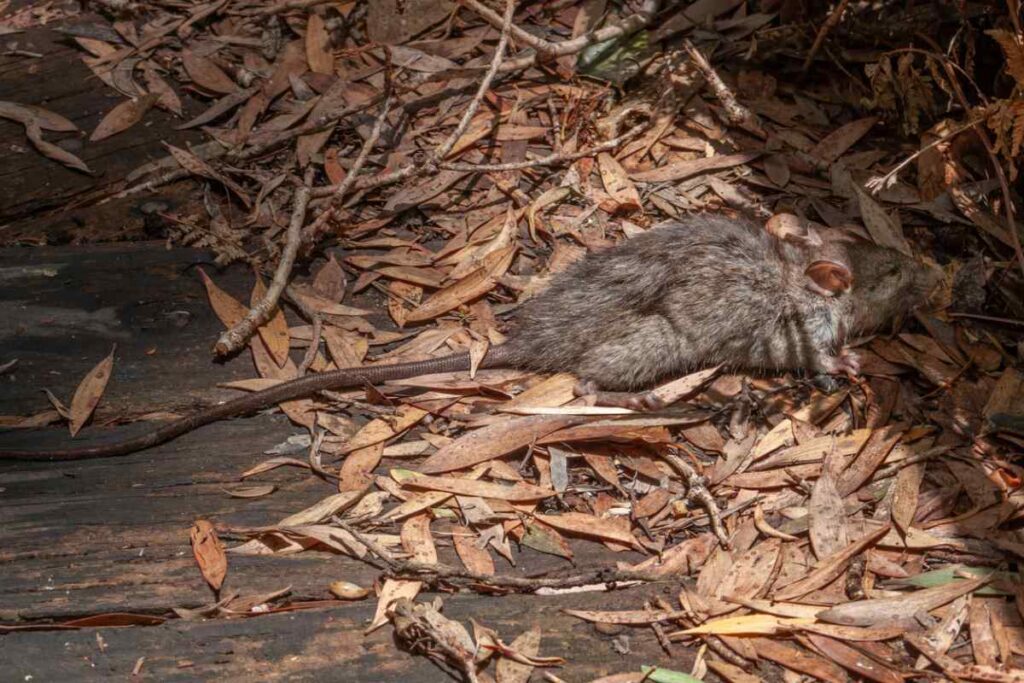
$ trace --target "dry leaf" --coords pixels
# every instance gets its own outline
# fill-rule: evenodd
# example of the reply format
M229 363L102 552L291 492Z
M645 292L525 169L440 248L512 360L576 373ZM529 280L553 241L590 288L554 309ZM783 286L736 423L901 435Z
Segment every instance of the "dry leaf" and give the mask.
M159 98L157 94L152 93L124 101L114 107L99 123L90 137L90 141L95 142L105 139L124 131L138 123Z
M212 524L206 520L200 519L195 522L190 532L191 547L196 561L204 578L214 591L219 591L226 576L227 568L227 559L222 545Z
M238 90L238 86L222 69L209 59L195 54L189 50L182 50L181 55L181 60L187 74L198 86L213 93L226 94L233 93Z
M305 42L307 60L311 71L320 74L334 74L334 60L331 48L330 34L322 17L314 12L310 14L306 29Z
M72 399L69 412L70 416L69 428L72 438L76 435L92 415L100 400L111 375L116 347L115 345L108 356L102 360L88 372L79 384Z

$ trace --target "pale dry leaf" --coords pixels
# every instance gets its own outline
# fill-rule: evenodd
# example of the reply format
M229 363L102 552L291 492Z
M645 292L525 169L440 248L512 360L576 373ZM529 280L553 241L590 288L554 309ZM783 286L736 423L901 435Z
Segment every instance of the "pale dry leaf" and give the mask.
M159 99L159 94L151 93L139 97L123 101L106 114L94 130L89 140L95 142L105 139L122 132L137 124Z
M208 520L198 519L190 530L190 538L193 555L204 578L214 591L219 591L226 576L228 566L226 554L212 524Z
M80 382L71 401L69 412L70 417L69 428L72 437L76 435L93 413L101 398L111 375L114 360L115 346L106 357L90 370Z
M306 55L310 70L315 73L329 75L334 73L334 58L332 53L330 35L327 29L326 24L321 16L314 12L310 13L306 29L305 43Z

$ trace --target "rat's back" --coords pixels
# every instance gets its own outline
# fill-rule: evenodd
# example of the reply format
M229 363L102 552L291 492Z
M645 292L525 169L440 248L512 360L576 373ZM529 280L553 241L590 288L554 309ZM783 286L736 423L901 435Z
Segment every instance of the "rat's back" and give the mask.
M724 360L719 350L733 348L779 315L779 309L763 305L768 298L783 298L783 263L764 231L744 221L717 216L696 216L681 222L665 224L601 252L592 253L553 279L549 289L522 307L508 348L515 363L544 371L569 371L609 389L646 387L665 376L689 367Z

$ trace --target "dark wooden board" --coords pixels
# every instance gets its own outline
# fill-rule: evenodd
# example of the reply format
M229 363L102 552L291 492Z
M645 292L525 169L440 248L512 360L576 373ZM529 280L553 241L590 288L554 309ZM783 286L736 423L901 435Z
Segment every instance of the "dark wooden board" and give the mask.
M129 457L66 463L0 463L0 622L45 623L113 611L168 615L172 607L196 607L214 600L192 560L187 531L197 517L222 525L255 526L273 523L333 493L334 488L294 468L278 470L259 477L280 487L272 495L257 499L231 498L223 489L238 485L238 474L267 457L263 452L302 431L277 413L213 424L171 443ZM208 349L221 327L190 264L207 258L201 251L165 248L161 242L118 245L0 250L0 362L18 357L17 371L0 377L0 412L25 415L47 407L42 385L67 401L82 375L118 343L114 372L102 403L104 416L183 408L233 395L212 387L217 382L255 374L245 355L221 365L212 361ZM10 633L0 637L0 671L38 680L87 680L127 675L144 655L143 673L160 680L284 678L290 680L442 680L443 674L428 661L397 651L389 626L364 639L362 631L374 610L373 599L344 607L205 623L172 620L161 626ZM469 617L498 630L508 641L539 620L544 629L543 653L571 659L565 675L578 681L665 660L649 630L628 631L631 654L623 658L610 639L560 609L637 609L652 590L672 601L675 588L669 585L611 593L570 594L557 597L446 595L446 613L468 624ZM251 558L231 556L227 586L249 596L291 587L293 599L327 599L329 582L343 578L369 587L377 576L375 569L349 558L317 551L288 556ZM68 442L64 426L0 433L0 445L39 448ZM570 567L564 560L523 550L514 568L499 560L500 572L522 575ZM611 553L597 543L573 543L579 567L592 567L638 556ZM223 288L244 299L252 280L245 268L233 267L215 276ZM114 427L88 426L80 437L85 444L147 429L146 422ZM443 561L457 562L443 533L437 535ZM682 647L674 668L687 669L690 657Z
M424 657L410 655L398 649L388 625L365 637L362 633L373 613L372 600L343 607L263 616L249 619L194 622L173 621L157 627L111 628L56 632L22 632L0 636L0 669L13 680L83 680L127 677L140 657L146 657L141 668L142 675L159 681L234 680L403 681L414 683L451 680ZM624 609L641 603L646 591L628 590L615 593L587 593L553 597L511 596L496 598L460 595L444 597L444 614L471 628L469 618L497 631L506 643L536 623L542 626L541 655L565 657L567 665L551 671L569 681L586 681L606 674L638 670L641 665L655 663L687 672L692 664L693 653L677 645L671 658L660 650L648 629L626 629L615 635L600 634L590 625L564 614L563 609Z
M213 387L217 383L254 375L250 360L244 356L227 363L214 362L210 349L221 326L211 310L195 265L199 265L225 289L245 301L253 282L251 273L239 265L219 273L205 252L189 249L168 250L162 242L108 245L73 246L41 249L25 248L0 249L0 363L18 358L17 367L0 378L0 414L27 414L49 407L42 389L47 388L64 401L69 401L81 377L117 345L115 368L103 399L101 417L179 409L233 396L237 393Z
M40 154L27 139L20 124L0 118L0 149L4 160L0 167L0 224L35 215L44 210L63 209L78 196L117 183L138 167L166 156L163 140L180 146L201 141L201 134L195 131L178 131L173 128L181 122L169 113L155 108L149 111L144 120L126 131L95 143L87 139L105 114L126 98L99 81L82 61L83 53L68 36L58 32L55 27L30 28L17 36L18 49L42 54L41 59L0 54L0 100L43 107L70 119L82 132L77 134L44 132L44 138L63 147L83 160L95 172L93 176L69 168ZM202 110L205 105L179 91L188 115ZM9 243L10 230L0 229L0 242ZM75 22L89 23L87 14Z

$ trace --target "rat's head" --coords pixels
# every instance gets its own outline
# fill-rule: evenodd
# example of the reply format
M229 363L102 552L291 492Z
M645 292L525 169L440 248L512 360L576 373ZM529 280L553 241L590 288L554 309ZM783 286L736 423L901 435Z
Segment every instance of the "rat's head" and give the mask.
M927 264L892 249L864 243L856 243L845 246L852 272L853 284L850 290L852 316L851 329L855 332L868 332L876 330L890 323L899 324L911 311L924 305L942 279L942 272L938 267Z

